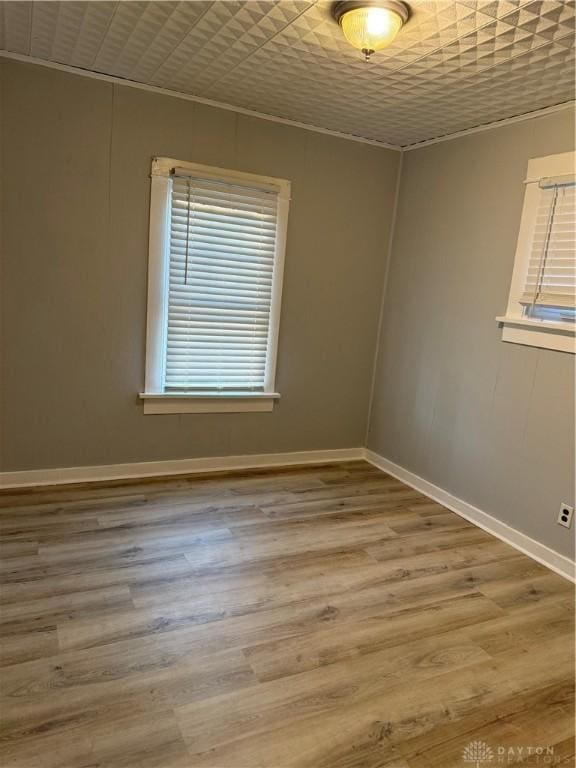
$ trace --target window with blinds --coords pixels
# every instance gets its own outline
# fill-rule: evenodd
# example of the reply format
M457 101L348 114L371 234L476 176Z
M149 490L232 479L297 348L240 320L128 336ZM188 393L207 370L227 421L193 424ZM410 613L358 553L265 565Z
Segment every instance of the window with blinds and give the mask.
M172 180L170 227L168 313L166 343L165 390L204 390L263 391L265 387L277 238L278 192L272 189L185 174L175 173Z
M576 178L563 178L543 180L539 186L538 204L536 209L532 239L523 291L519 301L524 306L525 316L533 318L552 321L574 322L576 311L576 262L575 257L576 247Z
M506 314L495 319L502 324L502 341L576 354L576 256L575 252L576 218L576 152L566 152L542 157L531 158L528 162L524 186L524 198Z
M140 395L146 413L210 413L271 411L280 396L275 387L275 376L285 247L291 184L285 180L159 157L152 160L151 182L145 389Z

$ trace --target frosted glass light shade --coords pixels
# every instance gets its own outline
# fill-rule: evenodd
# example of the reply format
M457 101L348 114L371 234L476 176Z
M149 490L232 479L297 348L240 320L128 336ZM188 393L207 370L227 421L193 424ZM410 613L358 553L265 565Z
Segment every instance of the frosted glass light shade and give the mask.
M409 10L405 3L395 0L354 0L337 3L334 9L334 15L341 27L346 40L355 48L364 52L367 59L371 53L382 49L391 44L401 28L408 18Z
M375 7L366 7L349 11L343 15L340 23L345 37L352 46L360 50L376 51L384 48L393 42L403 23L401 17L394 12L387 9Z

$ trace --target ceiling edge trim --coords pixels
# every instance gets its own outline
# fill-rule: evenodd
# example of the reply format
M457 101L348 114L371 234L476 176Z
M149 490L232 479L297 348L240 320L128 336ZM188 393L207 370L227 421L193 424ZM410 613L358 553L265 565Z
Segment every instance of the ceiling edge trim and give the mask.
M576 108L576 101L570 101L528 112L466 129L439 137L403 146L401 150L406 151L415 150L436 144L452 140L472 134L483 132L489 130L532 119L562 111Z
M237 113L243 115L281 124L343 139L399 152L404 151L401 146L363 137L324 128L240 107L177 91L154 86L123 78L54 62L26 55L3 50L0 50L0 57L25 63L30 63L73 74L146 91L160 95L178 98Z

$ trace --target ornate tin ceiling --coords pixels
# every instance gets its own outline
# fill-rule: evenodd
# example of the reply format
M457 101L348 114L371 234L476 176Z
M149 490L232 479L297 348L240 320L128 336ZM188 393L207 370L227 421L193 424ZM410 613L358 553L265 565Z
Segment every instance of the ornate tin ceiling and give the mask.
M0 2L0 49L11 52L133 80L324 128L391 144L404 146L574 99L574 3L557 0L411 0L411 17L393 45L373 56L368 64L346 42L330 14L331 3L311 0L267 0L198 2Z

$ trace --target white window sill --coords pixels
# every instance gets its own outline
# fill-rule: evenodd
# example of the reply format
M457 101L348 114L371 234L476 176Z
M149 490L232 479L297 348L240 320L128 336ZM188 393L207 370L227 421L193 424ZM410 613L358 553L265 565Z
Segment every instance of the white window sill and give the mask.
M208 393L140 393L139 397L144 402L144 414L216 413L263 412L273 411L274 402L280 398L279 393L250 393L240 392Z
M499 316L495 319L502 324L502 341L565 352L576 353L576 345L575 341L576 329L573 323L556 323L520 317Z

